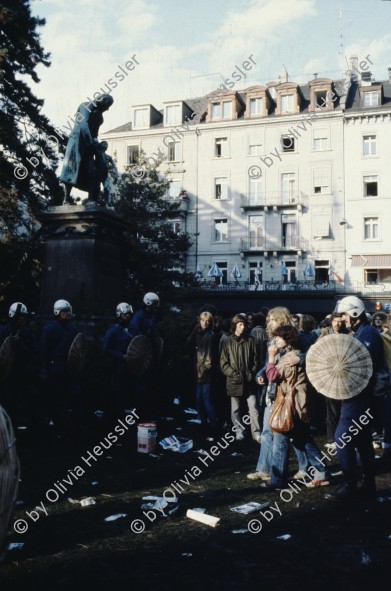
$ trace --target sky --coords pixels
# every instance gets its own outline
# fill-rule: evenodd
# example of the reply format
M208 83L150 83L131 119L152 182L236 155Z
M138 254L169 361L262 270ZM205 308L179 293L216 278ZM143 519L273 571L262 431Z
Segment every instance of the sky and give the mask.
M100 134L130 121L132 105L150 103L160 110L164 102L202 96L214 90L252 55L255 63L245 78L236 84L235 89L241 91L252 85L276 81L284 66L287 70L291 81L306 84L317 72L320 77L340 78L344 75L350 55L356 54L361 62L368 56L373 63L371 70L376 80L389 78L387 69L391 66L391 0L220 0L99 0L31 0L32 14L46 18L46 25L39 29L43 48L51 53L51 67L38 66L37 72L41 80L39 84L30 83L37 97L45 99L43 111L56 126L65 131L79 104L98 91L133 55L138 63L128 76L111 91L115 103L105 115Z

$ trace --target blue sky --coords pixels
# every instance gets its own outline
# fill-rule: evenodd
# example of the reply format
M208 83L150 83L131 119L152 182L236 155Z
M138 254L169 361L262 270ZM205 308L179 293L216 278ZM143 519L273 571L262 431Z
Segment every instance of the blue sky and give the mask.
M46 18L48 24L40 30L44 49L51 52L52 67L38 69L42 82L34 89L36 95L45 99L44 113L59 127L63 127L82 101L100 89L131 56L135 55L140 64L111 92L115 103L105 115L104 131L129 121L131 105L149 103L160 109L165 101L201 96L213 90L252 54L256 63L244 81L240 81L235 88L240 91L251 85L277 80L284 65L292 80L302 84L313 78L314 71L323 77L340 78L346 69L346 58L355 53L362 60L369 54L372 62L371 70L377 80L388 78L387 68L391 66L391 2L381 0L229 0L89 0L32 0L33 14ZM342 49L340 10L342 15Z

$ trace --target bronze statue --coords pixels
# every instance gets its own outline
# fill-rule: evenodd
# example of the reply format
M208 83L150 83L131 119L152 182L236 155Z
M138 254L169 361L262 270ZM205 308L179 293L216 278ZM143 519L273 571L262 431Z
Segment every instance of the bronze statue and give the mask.
M88 201L96 202L98 199L102 180L100 162L101 147L99 146L98 135L99 128L103 122L103 112L109 109L114 102L112 96L108 94L103 94L95 101L85 102L80 105L75 116L75 124L69 137L60 179L65 185L65 195L64 204L74 204L71 195L72 186L88 193Z

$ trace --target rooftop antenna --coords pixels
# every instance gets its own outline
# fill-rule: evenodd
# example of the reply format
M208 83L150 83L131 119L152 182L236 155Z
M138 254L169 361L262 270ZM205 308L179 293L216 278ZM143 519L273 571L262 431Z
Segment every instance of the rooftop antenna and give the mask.
M219 75L221 79L223 82L224 84L224 80L222 75L219 71L218 73L213 73L201 75L194 76L190 76L190 97L192 97L192 93L191 80L195 78L206 77L210 76Z
M345 73L344 66L344 48L343 27L343 13L346 10L340 9L339 10L338 22L339 24L339 34L338 55L340 55L342 71L342 76L344 79L344 71Z

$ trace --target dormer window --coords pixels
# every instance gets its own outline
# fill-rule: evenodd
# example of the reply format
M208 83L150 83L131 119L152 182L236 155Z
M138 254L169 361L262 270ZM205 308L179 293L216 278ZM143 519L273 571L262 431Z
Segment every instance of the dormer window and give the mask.
M170 125L181 124L182 122L182 109L181 105L177 104L179 105L167 105L165 108L165 124Z
M147 108L136 108L135 110L134 108L133 127L136 128L142 128L149 127L149 109Z
M367 92L363 92L363 106L366 107L378 107L379 105L379 95L378 91L365 91Z
M288 95L283 95L281 98L281 113L293 113L294 111L294 97L293 93Z
M258 98L254 98L250 99L250 116L259 115L263 114L262 113L262 97L256 97Z
M219 119L232 119L232 101L221 101L212 103L212 108L211 112L212 116L212 120Z
M309 83L310 93L310 101L309 110L310 112L323 111L330 111L334 109L334 104L337 99L337 97L333 89L333 81L328 78L316 78Z

